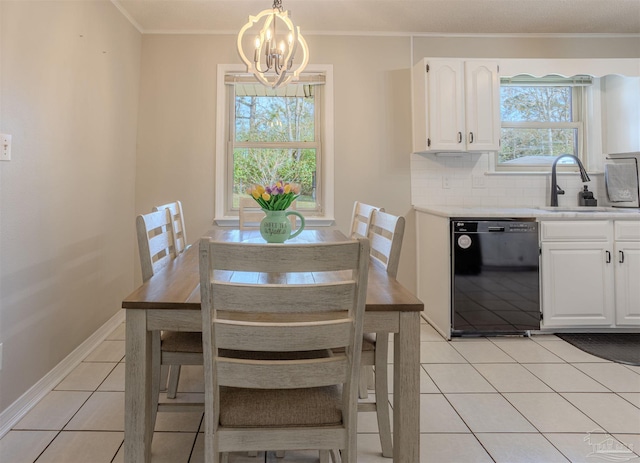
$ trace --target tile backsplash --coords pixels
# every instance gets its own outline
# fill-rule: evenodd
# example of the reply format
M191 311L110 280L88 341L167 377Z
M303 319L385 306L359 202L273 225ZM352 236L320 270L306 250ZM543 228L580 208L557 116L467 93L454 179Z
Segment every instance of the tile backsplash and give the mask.
M448 156L432 154L421 154L411 153L411 192L413 205L439 205L469 207L537 207L548 206L551 177L549 167L548 172L514 173L494 173L490 167L490 153L462 153L458 156ZM565 190L565 194L559 196L559 206L578 206L578 194L584 186L577 173L558 173L558 184ZM602 174L590 174L591 181L586 184L594 193L599 205L607 205L607 201Z

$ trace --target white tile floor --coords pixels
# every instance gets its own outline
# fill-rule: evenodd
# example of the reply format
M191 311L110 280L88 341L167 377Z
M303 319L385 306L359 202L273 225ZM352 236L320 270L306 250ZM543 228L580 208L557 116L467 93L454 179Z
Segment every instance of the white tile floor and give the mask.
M531 338L458 339L447 343L424 320L421 326L421 462L446 463L494 462L499 463L532 463L620 461L640 462L640 368L613 363L587 354L552 335L535 335ZM124 326L120 326L68 376L0 440L0 461L4 463L58 462L65 463L123 463L124 383ZM153 462L192 463L203 462L202 415L197 413L159 413L152 448ZM374 413L361 413L359 417L358 458L359 463L385 463L391 461L381 457ZM178 400L202 402L202 367L183 367ZM271 452L251 458L239 454L232 457L233 463L318 462L317 452L287 452L285 459L276 459Z

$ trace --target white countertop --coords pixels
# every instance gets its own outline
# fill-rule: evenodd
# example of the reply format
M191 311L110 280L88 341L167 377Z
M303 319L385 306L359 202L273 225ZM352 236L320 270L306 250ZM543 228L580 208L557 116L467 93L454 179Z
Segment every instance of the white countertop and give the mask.
M428 205L430 206L413 205L417 211L448 218L506 218L551 220L556 219L568 220L566 219L607 220L611 219L620 220L640 220L640 208L586 207L559 207L555 208L547 207L541 208L511 207L507 208L501 207L474 207L442 206Z

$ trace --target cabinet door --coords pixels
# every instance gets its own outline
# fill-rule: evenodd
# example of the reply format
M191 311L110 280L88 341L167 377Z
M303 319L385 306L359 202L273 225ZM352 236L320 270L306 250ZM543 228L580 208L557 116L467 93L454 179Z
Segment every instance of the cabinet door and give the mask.
M428 100L430 151L460 151L466 149L464 124L463 65L462 60L428 60Z
M565 242L542 242L542 264L541 262L543 327L602 326L612 326L614 309L613 284L614 273L609 243L595 242L581 242L577 243Z
M427 60L423 59L414 66L412 72L412 110L413 142L413 151L418 153L430 151L429 132L428 96L427 91L428 85Z
M616 325L633 325L640 326L640 285L639 281L640 273L640 242L621 242L619 241L615 243L615 271Z
M465 103L466 141L468 150L481 151L497 151L499 147L501 120L500 109L500 85L497 61L466 61L465 66Z

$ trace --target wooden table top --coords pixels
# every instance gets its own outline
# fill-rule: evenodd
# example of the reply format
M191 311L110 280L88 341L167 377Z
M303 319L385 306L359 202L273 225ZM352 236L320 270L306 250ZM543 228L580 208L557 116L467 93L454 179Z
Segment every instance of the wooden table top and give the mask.
M197 242L186 250L163 269L125 298L122 303L122 309L163 309L200 310L199 268L198 247ZM372 260L369 271L366 311L422 311L425 305L412 293L403 286L394 278L388 276L385 268ZM218 227L209 231L204 235L220 241L265 243L257 230L242 230ZM285 243L315 243L345 241L346 237L336 229L305 229L299 236Z

